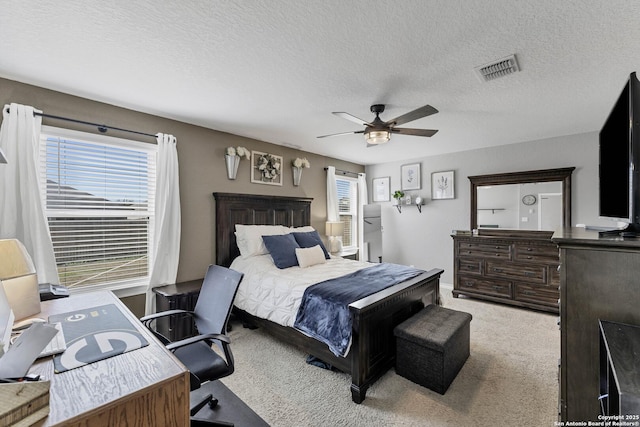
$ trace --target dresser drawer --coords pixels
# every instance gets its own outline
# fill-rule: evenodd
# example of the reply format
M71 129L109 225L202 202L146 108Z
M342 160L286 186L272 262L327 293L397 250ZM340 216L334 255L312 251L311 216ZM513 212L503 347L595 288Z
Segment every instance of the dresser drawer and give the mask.
M559 253L557 248L553 245L538 245L516 244L514 246L514 260L521 261L553 262L559 260Z
M457 248L459 256L464 256L488 258L511 259L511 245L508 244L494 243L461 242L460 242Z
M521 301L548 305L556 307L558 306L559 292L557 288L542 286L538 287L517 283L514 287L514 293L515 291L514 299Z
M461 274L478 274L478 275L482 274L482 268L483 260L475 258L458 258L457 263L458 261L458 273Z
M547 265L532 265L521 263L501 263L493 261L487 261L486 266L486 276L497 277L516 280L517 279L523 280L529 282L543 285L547 284Z
M512 286L510 282L497 280L486 280L478 278L465 276L459 276L458 281L458 288L463 291L481 293L479 294L511 298L512 296Z

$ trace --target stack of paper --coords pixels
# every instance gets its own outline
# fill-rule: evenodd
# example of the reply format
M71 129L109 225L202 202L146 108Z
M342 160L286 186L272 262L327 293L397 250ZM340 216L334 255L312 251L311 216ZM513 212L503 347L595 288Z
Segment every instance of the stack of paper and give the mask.
M14 314L8 302L6 295L4 291L4 287L0 283L0 357L9 349L12 328L14 320Z

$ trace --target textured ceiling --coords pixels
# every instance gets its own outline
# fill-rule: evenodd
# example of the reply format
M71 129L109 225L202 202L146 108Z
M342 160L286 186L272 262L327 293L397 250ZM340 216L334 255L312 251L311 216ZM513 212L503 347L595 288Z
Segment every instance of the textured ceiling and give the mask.
M361 163L370 164L599 130L630 73L640 69L640 1L512 0L474 1L285 0L241 1L76 0L31 2L0 0L0 76L11 79L252 138ZM332 115L331 111L345 111L366 120L374 119L368 108L373 103L388 104L382 119L389 119L429 103L441 112L403 126L440 130L433 138L394 135L388 144L367 149L361 134L319 140L315 136L361 129L358 125ZM479 82L473 68L515 53L522 71L488 83Z

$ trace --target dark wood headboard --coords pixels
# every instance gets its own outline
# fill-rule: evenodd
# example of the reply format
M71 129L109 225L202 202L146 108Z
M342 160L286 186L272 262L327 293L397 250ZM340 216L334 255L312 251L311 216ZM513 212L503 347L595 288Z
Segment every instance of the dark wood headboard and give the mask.
M236 224L257 225L283 225L291 227L310 225L312 198L307 198L227 193L213 192L216 204L216 265L229 266L239 253L234 232Z

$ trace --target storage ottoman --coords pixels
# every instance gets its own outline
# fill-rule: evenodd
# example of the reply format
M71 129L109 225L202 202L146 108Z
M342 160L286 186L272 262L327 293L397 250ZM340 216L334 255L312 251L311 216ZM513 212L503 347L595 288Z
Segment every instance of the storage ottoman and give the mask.
M439 393L444 394L464 364L470 353L470 322L472 318L471 314L453 310L434 305L428 305L422 310L394 328L396 339L396 371L399 375Z

